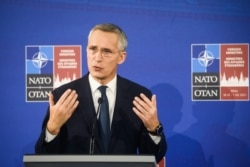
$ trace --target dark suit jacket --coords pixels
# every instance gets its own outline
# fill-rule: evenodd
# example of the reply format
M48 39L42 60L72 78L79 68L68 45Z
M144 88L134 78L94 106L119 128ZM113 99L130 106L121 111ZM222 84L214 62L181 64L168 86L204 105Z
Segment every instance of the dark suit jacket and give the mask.
M155 155L157 163L165 154L167 146L164 134L161 137L161 142L157 145L153 142L140 119L132 110L133 105L132 102L135 96L138 96L141 92L150 97L152 96L151 92L147 89L133 82L118 76L117 79L117 92L114 113L111 128L111 139L109 147L108 154L138 154L150 154ZM37 141L35 148L36 153L41 154L46 154L50 153L57 154L88 154L93 123L96 116L89 83L87 74L81 78L55 89L53 92L55 103L68 88L76 90L78 94L79 105L70 118L62 127L57 137L52 141L48 143L45 142L45 132L46 126L49 116L49 108L44 120L41 134ZM98 133L98 126L95 127L95 147L94 154L104 154L103 146Z

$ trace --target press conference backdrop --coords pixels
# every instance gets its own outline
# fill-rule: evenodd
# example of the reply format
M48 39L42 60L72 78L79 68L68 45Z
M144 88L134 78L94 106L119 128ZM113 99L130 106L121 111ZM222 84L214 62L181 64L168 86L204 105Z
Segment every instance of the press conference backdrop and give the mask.
M42 48L47 51L51 48L61 46L76 46L74 53L80 56L76 61L82 61L81 66L77 66L77 76L87 73L85 50L88 32L92 26L99 23L110 22L120 25L127 34L129 40L127 61L119 67L119 74L144 85L157 94L157 101L159 116L164 126L169 147L166 156L167 166L195 166L224 167L249 166L250 156L250 130L249 72L250 12L250 2L243 0L200 1L196 0L161 1L145 0L128 0L124 1L78 0L1 0L0 5L0 15L1 21L0 36L1 94L1 112L0 131L1 135L0 150L0 167L23 167L22 159L23 154L34 153L34 145L41 129L41 124L47 108L48 103L44 100L33 100L27 99L28 86L26 80L29 75L36 72L31 70L28 61L28 49L35 54L35 49ZM225 88L220 82L223 77L228 81L232 78L238 82L232 86L228 83ZM45 73L53 75L54 65L50 64L49 72ZM233 59L224 58L230 55L233 50ZM227 66L226 71L224 76L221 71ZM225 53L220 52L227 46ZM70 73L71 77L77 77L75 74ZM238 81L245 82L241 86ZM229 98L221 98L222 94ZM197 88L198 81L198 92L194 92Z

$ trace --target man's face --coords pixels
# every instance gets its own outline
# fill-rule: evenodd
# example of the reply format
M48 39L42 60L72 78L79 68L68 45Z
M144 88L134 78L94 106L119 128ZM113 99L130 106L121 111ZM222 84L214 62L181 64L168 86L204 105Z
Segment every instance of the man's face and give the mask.
M89 38L87 48L86 47L87 53L87 57L88 67L89 71L93 78L99 82L99 83L104 84L108 83L109 81L113 79L117 72L118 65L123 63L125 60L126 56L126 52L120 51L118 47L118 38L117 34L108 32L104 32L99 30L94 30Z

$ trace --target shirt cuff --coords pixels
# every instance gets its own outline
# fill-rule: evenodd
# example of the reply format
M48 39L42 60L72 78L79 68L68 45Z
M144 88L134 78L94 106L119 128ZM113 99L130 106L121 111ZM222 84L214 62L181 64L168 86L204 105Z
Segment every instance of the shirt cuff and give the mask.
M57 135L53 135L49 132L47 128L46 127L45 137L45 141L48 143L52 141Z
M156 145L159 144L160 140L161 140L161 136L159 136L151 135L149 132L149 135Z

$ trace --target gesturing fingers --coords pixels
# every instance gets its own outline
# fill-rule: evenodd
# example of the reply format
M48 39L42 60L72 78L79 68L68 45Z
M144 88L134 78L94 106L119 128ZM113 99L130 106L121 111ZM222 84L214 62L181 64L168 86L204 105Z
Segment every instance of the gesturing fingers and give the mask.
M134 107L133 106L133 110L143 121L147 121L145 120L149 119L151 110L150 107L151 109L151 102L144 94L140 94L140 96L139 97L135 97L133 101Z
M140 95L141 99L141 102L145 102L140 104L144 105L143 106L147 107L151 107L152 105L151 106L152 101L151 103L150 99L148 99L148 97L141 93Z
M140 94L140 97L135 97L133 103L136 108L143 114L145 114L150 111L153 106L151 105L153 105L151 101L143 94Z
M66 103L67 111L68 109L69 114L73 114L72 113L76 108L79 102L77 100L78 95L77 94L75 90L73 90L68 96L66 100L63 102Z
M151 99L151 100L144 95L145 94L140 94L140 96L134 98L133 103L134 105L133 110L136 114L143 122L146 128L151 129L155 128L155 126L159 123L157 113L156 101L156 97L154 94Z
M49 101L52 112L54 111L56 115L60 114L65 114L69 116L71 115L74 110L75 110L79 103L77 99L78 96L75 90L73 90L69 89L65 91L57 102L58 103L54 104L53 95L51 94L49 94Z
M133 103L135 107L133 108L142 114L144 114L146 112L145 107L146 104L139 98L137 97L135 97Z
M67 89L55 104L54 100L53 97L54 97L52 93L49 94L50 113L50 117L47 126L48 129L55 134L57 134L60 130L61 126L67 121L75 110L79 103L77 99L78 96L75 90L73 90Z
M74 92L75 94L75 91L70 89L67 89L62 95L58 101L57 104L61 105L66 104L67 104L69 99L70 95L72 96Z

